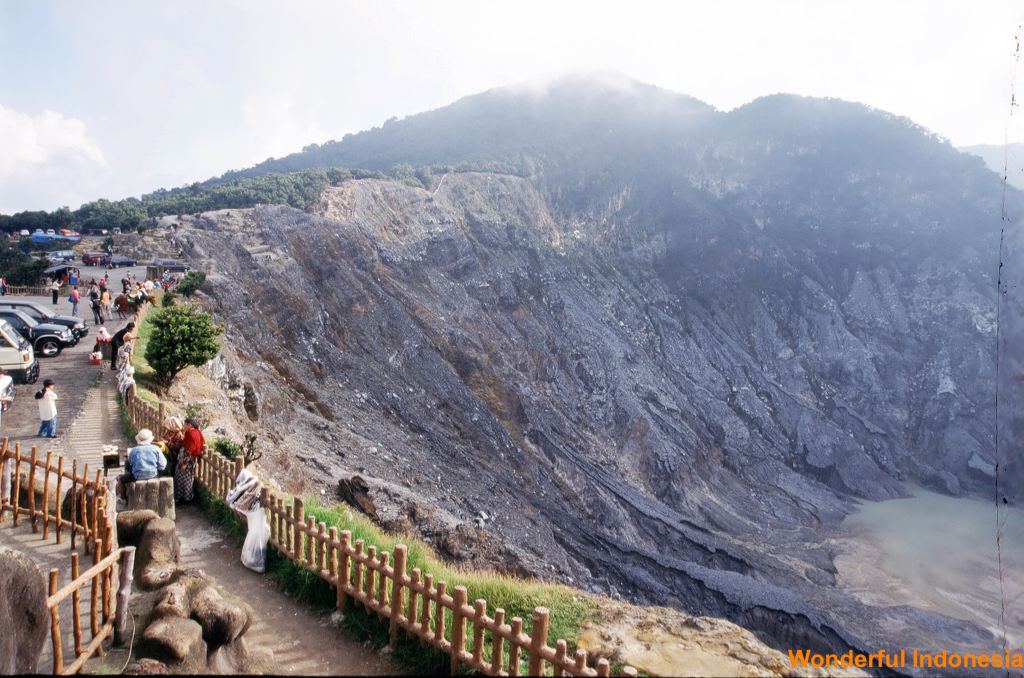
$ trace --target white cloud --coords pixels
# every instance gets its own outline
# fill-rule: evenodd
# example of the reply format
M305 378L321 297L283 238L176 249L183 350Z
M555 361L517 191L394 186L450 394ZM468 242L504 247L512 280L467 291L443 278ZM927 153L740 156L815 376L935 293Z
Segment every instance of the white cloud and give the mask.
M64 117L61 113L46 110L34 117L0 105L0 148L4 149L0 157L0 179L15 173L33 169L24 166L36 166L59 162L83 163L98 166L105 165L104 156L98 144L88 134L85 123L77 119Z
M82 202L101 196L95 192L103 187L102 178L107 172L105 157L99 145L90 135L84 122L47 110L34 116L0 105L0 208L0 212L12 212L27 209L51 209L60 205L76 206Z

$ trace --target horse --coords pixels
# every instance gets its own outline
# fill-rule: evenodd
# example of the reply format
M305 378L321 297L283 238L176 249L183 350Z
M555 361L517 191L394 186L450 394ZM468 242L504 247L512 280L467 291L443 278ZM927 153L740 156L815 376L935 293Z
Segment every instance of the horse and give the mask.
M131 299L126 295L122 293L117 296L114 300L114 306L119 318L124 319L130 314L133 315L137 312L138 307L145 303L156 304L156 295L151 293L145 295L138 300Z

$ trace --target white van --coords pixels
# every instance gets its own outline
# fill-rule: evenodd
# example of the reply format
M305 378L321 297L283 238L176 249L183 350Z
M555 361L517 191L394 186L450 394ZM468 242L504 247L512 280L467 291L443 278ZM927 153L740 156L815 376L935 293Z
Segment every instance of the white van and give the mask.
M22 383L34 383L39 377L39 366L32 347L6 320L0 319L0 367L4 370L14 379Z

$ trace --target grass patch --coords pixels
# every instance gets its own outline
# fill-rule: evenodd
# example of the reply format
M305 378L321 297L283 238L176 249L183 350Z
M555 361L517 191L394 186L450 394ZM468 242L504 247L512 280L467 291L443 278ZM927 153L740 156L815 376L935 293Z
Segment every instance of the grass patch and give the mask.
M583 622L597 618L597 609L591 600L570 587L518 579L492 572L469 570L452 566L438 559L429 546L413 537L386 533L366 518L352 513L346 506L323 506L313 497L305 499L306 513L331 526L351 531L353 540L360 539L382 551L393 553L394 545L400 543L408 545L408 567L434 574L434 581L447 581L449 594L456 585L466 585L470 602L481 597L487 599L490 615L498 606L506 610L506 621L517 616L524 618L524 633L529 633L534 606L545 606L551 611L549 644L553 645L555 639L564 638L573 649ZM334 588L309 571L269 548L266 572L283 591L308 605L315 614L327 615L335 611L336 595ZM399 668L416 675L443 675L449 672L449 657L405 634L402 634L390 658ZM388 621L350 601L345 610L341 626L346 635L359 642L368 642L376 651L388 644ZM197 485L196 490L198 503L209 519L238 544L243 543L246 530L245 522L226 507L225 503ZM451 630L451 613L446 617L446 629ZM488 643L484 657L490 656Z
M132 421L122 395L118 394L117 399L119 410L122 432L127 440L134 440L138 430Z
M449 595L456 585L466 586L470 603L479 597L487 600L490 613L497 607L505 609L507 621L516 616L523 618L525 633L529 633L534 607L545 606L550 610L549 638L552 644L558 638L565 639L573 647L584 622L596 620L598 613L594 603L578 591L567 586L520 579L494 572L456 567L439 559L428 545L413 536L389 534L365 517L354 513L344 505L326 507L313 496L304 499L306 513L329 526L352 531L352 540L363 539L367 545L375 545L377 550L392 553L396 544L403 543L408 547L408 570L419 567L422 573L433 573L435 582L442 580L447 583Z
M133 350L132 365L135 370L136 390L138 396L147 402L156 406L159 402L159 398L149 389L158 385L156 372L149 364L145 357L146 349L154 330L150 317L152 310L147 311L136 329L137 336Z

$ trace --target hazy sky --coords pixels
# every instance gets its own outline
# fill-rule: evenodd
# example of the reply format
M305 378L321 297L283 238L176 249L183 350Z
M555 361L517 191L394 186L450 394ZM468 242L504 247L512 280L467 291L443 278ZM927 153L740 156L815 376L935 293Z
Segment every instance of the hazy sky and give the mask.
M503 84L539 80L572 71L607 70L692 95L726 111L764 94L787 92L853 99L909 117L958 144L1001 143L1006 129L1014 30L1024 19L1024 1L945 2L926 0L767 2L558 2L439 2L262 2L254 0L143 2L0 0L0 212L72 206L97 197L117 198L202 179L409 114L441 106L460 97Z

